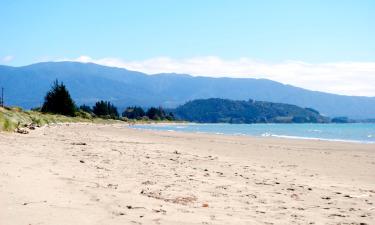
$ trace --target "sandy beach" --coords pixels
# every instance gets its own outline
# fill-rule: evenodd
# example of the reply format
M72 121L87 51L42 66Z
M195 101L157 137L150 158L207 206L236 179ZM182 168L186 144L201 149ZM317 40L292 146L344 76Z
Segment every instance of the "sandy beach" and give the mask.
M157 224L375 224L375 145L323 141L264 138L137 130L129 128L123 123L109 125L99 124L61 124L39 128L27 134L0 133L0 225L52 225Z

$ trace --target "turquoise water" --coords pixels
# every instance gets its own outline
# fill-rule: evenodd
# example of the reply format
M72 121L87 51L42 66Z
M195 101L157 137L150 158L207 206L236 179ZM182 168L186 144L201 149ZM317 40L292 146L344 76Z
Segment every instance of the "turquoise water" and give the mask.
M164 124L142 125L135 125L134 128L145 129L171 131L190 132L222 134L231 135L244 135L268 137L293 138L312 139L339 141L359 142L368 143L375 143L375 124L365 123L337 124L201 124L190 123L186 124Z

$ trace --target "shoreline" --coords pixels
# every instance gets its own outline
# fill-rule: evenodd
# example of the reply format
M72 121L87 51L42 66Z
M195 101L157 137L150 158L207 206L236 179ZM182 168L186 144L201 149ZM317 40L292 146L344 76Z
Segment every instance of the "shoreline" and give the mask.
M56 224L67 225L79 223L83 225L118 224L311 224L370 224L375 218L375 154L373 146L364 144L320 141L219 135L132 129L124 123L104 124L73 123L45 126L32 131L28 134L0 133L0 200L0 223L9 225L16 224Z
M164 126L173 125L182 125L180 124L187 125L201 125L210 124L211 123L207 123L203 124L186 122L187 123L160 123L140 124L128 125L129 128L134 129L142 130L155 131L179 132L183 133L204 134L224 135L227 136L236 136L240 137L242 136L254 138L276 138L296 140L312 140L321 141L334 142L353 143L373 145L375 145L375 141L348 140L342 139L327 138L309 137L298 136L288 135L279 135L271 134L267 133L267 132L261 135L256 135L241 133L229 133L215 132L195 131L173 130L152 129L150 128L140 128L135 126L140 125L155 126L166 125Z

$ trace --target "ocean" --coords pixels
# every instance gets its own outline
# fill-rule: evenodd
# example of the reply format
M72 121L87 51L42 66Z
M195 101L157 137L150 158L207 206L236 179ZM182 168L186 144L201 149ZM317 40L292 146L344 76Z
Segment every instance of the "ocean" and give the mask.
M144 124L134 125L133 128L155 130L172 131L183 132L206 133L229 135L239 135L261 137L274 137L283 138L306 139L352 142L369 143L375 143L375 123L356 123L336 124L332 123L328 124L222 124L224 123L213 124L185 123L187 124Z

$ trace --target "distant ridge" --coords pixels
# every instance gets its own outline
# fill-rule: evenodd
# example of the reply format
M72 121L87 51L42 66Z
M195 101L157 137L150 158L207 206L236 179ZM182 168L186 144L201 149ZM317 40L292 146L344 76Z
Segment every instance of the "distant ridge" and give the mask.
M260 101L279 102L317 109L320 113L331 117L344 116L359 119L375 117L375 97L344 96L308 90L265 79L239 78L224 78L194 77L189 75L167 74L148 75L143 73L120 68L108 67L90 63L66 62L44 62L21 67L0 66L0 86L5 87L5 103L9 105L17 105L27 108L38 106L42 103L44 95L49 88L53 80L57 79L64 82L69 89L77 104L91 104L100 99L109 100L121 108L134 104L143 106L160 105L171 108L181 105L190 100L209 98L222 98L236 100L243 100L254 99Z

